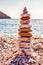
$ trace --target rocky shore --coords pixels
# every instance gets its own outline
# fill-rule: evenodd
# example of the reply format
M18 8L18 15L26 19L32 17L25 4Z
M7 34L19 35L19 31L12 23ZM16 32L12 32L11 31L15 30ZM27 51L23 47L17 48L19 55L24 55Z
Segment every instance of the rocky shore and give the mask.
M25 6L22 14L21 15L21 16L20 20L21 18L20 24L21 24L19 28L19 34L18 32L19 36L17 40L15 37L0 37L0 65L43 65L43 38L34 38L30 32L32 32L31 27L30 23L29 25L30 21L30 13L29 15L27 9Z
M12 56L16 54L19 47L17 43L16 45L16 41L18 41L13 37L14 38L10 37L0 37L0 63L1 65L5 65L9 63L6 62L9 62L11 60Z
M19 40L13 37L0 37L0 65L9 65L9 64L14 57L18 54L19 54L18 57L20 55L20 57L22 57L24 56L21 56L21 54L22 52L22 54L22 55L26 56L24 54L28 54L25 52L23 52L20 50L20 45L18 44ZM31 46L34 51L32 52L34 53L30 53L33 57L34 55L34 60L35 58L38 64L36 65L43 65L43 38L31 38L31 41L32 45ZM31 57L30 60L32 61ZM31 63L30 65L32 65ZM28 59L28 61L29 61L29 60ZM29 64L28 63L28 65L29 65ZM35 64L34 63L34 65L35 65Z

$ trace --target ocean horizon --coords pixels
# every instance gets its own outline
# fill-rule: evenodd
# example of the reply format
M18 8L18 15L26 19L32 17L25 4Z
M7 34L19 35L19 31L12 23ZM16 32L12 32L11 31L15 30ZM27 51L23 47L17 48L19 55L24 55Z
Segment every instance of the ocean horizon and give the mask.
M11 36L18 37L18 32L20 31L18 31L20 23L20 19L0 19L0 36ZM35 37L42 37L43 39L43 19L30 19L30 23L32 26L31 30L32 28L32 32L31 32L34 38Z

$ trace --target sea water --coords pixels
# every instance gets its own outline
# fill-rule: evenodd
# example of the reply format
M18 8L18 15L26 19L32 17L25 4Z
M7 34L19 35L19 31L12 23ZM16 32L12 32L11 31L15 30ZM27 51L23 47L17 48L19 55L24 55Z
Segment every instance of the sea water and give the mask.
M18 19L0 19L0 36L11 36L18 37L19 35L18 36L19 31L18 31L20 23L20 20ZM43 19L31 19L30 21L30 25L32 25L32 29L31 27L32 31L33 32L31 32L34 38L35 37L43 37Z

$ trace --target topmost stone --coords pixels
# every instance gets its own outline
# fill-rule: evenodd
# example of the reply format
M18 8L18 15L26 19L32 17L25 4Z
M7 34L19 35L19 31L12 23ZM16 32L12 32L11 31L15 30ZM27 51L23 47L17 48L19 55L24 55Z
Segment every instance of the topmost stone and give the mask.
M21 15L23 17L28 17L26 16L30 17L30 13L29 15L26 7L24 7L23 12Z
M24 14L28 13L27 9L28 8L24 7L23 14Z

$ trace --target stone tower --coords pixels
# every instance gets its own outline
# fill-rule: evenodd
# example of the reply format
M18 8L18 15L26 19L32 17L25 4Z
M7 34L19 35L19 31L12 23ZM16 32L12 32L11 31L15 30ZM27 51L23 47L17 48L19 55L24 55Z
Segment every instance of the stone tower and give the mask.
M19 46L20 45L20 48L24 49L25 51L27 51L26 53L28 53L28 51L27 50L31 49L31 43L30 43L31 41L32 34L30 33L32 30L31 30L31 25L30 25L30 14L29 15L26 7L24 7L23 13L21 14L20 23L21 24L19 28L19 36L20 36L19 39L20 40ZM30 52L29 52L30 53Z
M12 61L11 61L9 65L39 65L37 61L36 60L36 55L33 49L32 50L32 45L31 40L32 34L29 32L33 31L31 29L31 25L29 24L30 22L30 13L29 15L26 7L24 7L23 13L21 15L20 21L19 34L20 38L19 36L19 50L18 54L16 54Z

